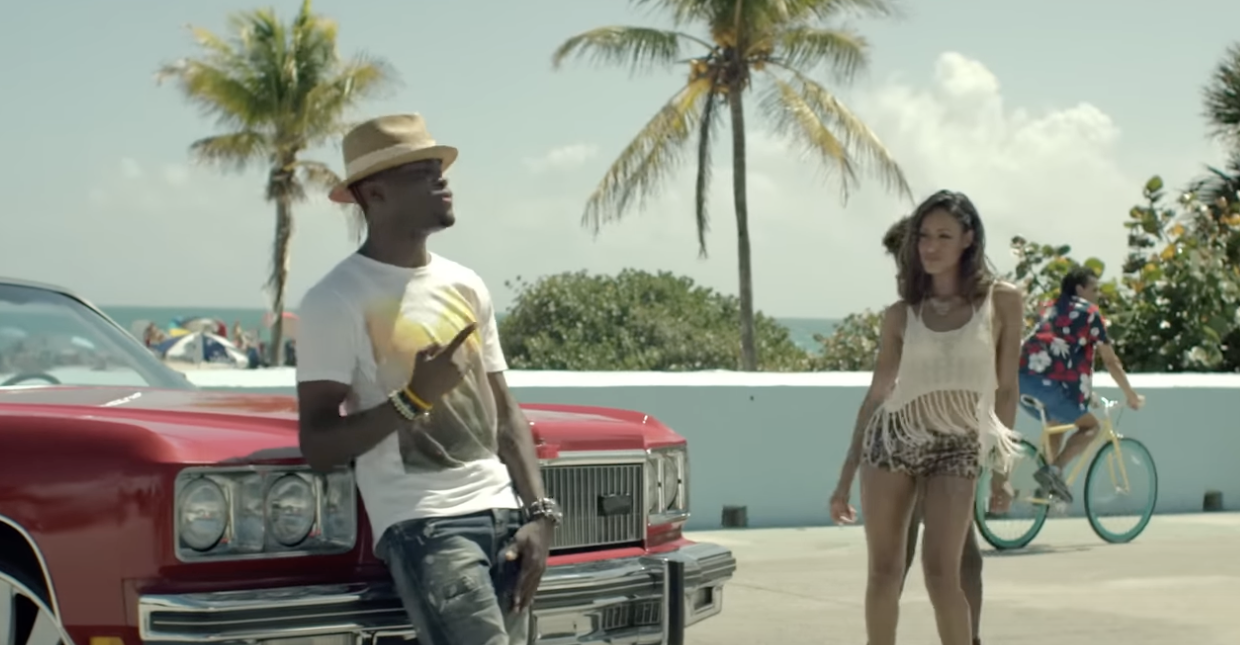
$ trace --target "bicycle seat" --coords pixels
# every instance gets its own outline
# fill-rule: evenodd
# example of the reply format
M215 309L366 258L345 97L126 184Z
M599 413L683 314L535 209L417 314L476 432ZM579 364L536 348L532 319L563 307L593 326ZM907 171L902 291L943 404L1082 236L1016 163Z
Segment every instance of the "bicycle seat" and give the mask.
M1043 403L1039 400L1029 395L1021 395L1020 400L1022 404L1033 408L1040 411L1044 409Z

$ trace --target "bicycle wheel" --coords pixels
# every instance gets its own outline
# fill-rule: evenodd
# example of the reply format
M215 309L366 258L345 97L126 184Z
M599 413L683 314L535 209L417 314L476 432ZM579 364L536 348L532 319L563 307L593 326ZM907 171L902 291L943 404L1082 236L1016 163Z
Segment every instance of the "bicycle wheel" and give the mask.
M1027 440L1021 439L1018 453L1009 478L1014 494L1011 506L1005 514L994 514L989 512L991 470L986 468L979 476L975 499L975 521L984 540L997 550L1017 549L1025 547L1037 536L1045 522L1049 508L1046 498L1039 499L1038 486L1033 474L1046 463L1033 444Z
M1100 538L1109 543L1126 543L1137 537L1145 529L1152 517L1157 500L1158 478L1152 455L1142 443L1135 439L1125 437L1116 442L1108 442L1096 454L1091 464L1085 481L1084 506L1091 527ZM1103 525L1103 517L1120 520L1110 526ZM1114 511L1105 510L1113 507Z

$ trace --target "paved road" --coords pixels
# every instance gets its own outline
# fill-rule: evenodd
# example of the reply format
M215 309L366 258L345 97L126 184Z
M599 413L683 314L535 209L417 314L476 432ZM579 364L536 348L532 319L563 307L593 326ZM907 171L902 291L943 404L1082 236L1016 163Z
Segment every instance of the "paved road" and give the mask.
M1141 537L1126 546L1101 543L1082 518L1049 520L1038 539L1025 551L997 553L985 548L985 605L981 635L987 645L1235 645L1240 642L1240 514L1157 516ZM865 546L860 527L702 532L691 537L727 545L737 554L740 568L725 592L724 613L687 630L687 641L694 645L864 645L865 635L861 611L865 574ZM903 599L899 645L937 645L933 617L919 571L913 571Z

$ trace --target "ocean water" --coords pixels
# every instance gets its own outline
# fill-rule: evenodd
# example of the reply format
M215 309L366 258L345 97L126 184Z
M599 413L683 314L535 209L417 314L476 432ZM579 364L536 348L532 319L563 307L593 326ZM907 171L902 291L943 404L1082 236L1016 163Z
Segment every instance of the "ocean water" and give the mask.
M231 328L236 321L246 330L262 330L263 309L250 308L147 307L125 306L99 306L102 310L119 323L122 327L135 333L135 327L146 320L166 329L174 318L210 317L222 320ZM813 339L814 334L829 334L838 322L835 318L775 318L789 329L795 343L808 351L816 351L818 346Z

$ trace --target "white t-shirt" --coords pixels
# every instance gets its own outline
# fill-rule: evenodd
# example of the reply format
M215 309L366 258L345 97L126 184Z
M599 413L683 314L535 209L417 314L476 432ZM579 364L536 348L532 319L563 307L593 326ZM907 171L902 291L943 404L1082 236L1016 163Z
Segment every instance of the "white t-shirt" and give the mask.
M486 374L506 371L491 298L480 276L465 267L433 253L427 266L412 269L385 264L355 253L341 262L308 291L299 307L297 382L332 381L348 384L352 390L345 404L345 414L390 404L388 394L408 384L417 351L435 342L445 346L466 324L477 321L478 327L455 354L465 376L461 384L439 401L416 431L403 426L356 460L355 477L370 519L376 544L390 526L411 519L462 515L493 509L519 507L508 471L497 455L497 406Z

